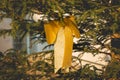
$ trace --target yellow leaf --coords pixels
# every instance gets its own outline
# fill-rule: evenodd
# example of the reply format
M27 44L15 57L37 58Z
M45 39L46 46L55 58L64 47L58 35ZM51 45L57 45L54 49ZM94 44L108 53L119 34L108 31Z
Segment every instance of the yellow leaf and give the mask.
M55 42L57 33L60 27L59 21L50 21L49 23L45 23L44 26L46 37L48 44L53 44Z

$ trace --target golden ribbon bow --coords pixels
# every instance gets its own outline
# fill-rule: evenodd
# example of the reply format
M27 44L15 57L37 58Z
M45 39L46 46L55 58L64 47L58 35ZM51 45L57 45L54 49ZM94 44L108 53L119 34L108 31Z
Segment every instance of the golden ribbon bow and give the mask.
M44 26L46 37L48 44L54 44L54 61L55 69L55 73L61 68L65 68L63 69L70 67L71 65L72 57L73 41L73 39L74 35L77 39L78 37L79 39L80 35L79 31L75 22L74 16L71 16L67 18L64 18L64 25L62 25L60 21L56 20L50 21L49 23L45 23Z

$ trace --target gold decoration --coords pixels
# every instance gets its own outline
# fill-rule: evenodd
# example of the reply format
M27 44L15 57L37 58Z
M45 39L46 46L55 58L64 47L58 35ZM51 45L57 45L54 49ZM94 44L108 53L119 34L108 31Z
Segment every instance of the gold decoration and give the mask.
M48 45L49 44L53 44L55 41L57 33L60 27L60 25L58 21L50 21L49 23L45 23L44 26L46 37Z
M63 19L64 25L61 25L63 24L59 21L50 21L49 23L45 23L44 25L46 37L48 44L53 44L54 42L54 58L55 72L57 72L60 68L64 68L65 69L71 66L72 56L73 40L74 35L77 38L81 37L80 36L79 29L78 31L77 26L75 22L74 16L69 16L71 17L65 18Z

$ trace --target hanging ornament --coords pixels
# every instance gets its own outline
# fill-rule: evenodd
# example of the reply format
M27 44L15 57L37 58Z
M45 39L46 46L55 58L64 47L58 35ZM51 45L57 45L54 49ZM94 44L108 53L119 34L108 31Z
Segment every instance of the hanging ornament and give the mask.
M73 41L73 37L79 38L80 36L79 29L78 31L77 26L74 19L74 16L69 16L71 17L65 18L63 19L64 25L60 23L62 22L55 20L57 21L53 20L55 21L50 21L49 23L45 23L44 25L46 37L48 44L54 44L54 57L55 73L60 69L60 68L65 69L71 66L72 58Z

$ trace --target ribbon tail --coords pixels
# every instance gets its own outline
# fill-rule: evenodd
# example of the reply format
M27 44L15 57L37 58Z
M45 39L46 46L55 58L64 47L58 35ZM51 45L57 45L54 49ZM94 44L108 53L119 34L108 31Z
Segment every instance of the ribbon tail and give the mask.
M72 59L72 55L73 43L73 37L71 29L67 26L66 26L64 30L65 40L64 54L63 62L62 67L62 68L66 68L65 69L71 66Z
M54 69L55 74L62 66L64 57L65 44L65 40L64 29L62 26L58 32L56 41L54 45L54 63L55 69L54 67L55 71Z
M55 71L54 69L55 73L61 68L64 68L65 69L71 66L72 56L73 41L73 38L72 33L70 28L66 26L65 28L62 27L58 32L57 38L55 43L54 46L54 59Z

